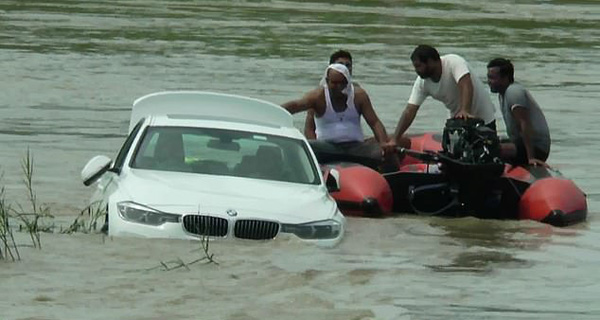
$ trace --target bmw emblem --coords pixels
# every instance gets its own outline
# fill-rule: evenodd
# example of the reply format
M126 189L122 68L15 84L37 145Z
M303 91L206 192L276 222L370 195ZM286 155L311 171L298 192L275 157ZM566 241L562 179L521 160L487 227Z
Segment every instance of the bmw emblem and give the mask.
M238 216L236 215L238 214L236 210L232 209L229 209L226 211L227 215L228 215L232 217Z

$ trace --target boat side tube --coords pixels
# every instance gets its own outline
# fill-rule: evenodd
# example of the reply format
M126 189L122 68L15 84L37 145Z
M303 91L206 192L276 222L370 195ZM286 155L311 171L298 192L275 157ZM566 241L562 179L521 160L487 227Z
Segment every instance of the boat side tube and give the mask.
M565 226L577 223L585 220L587 216L587 205L586 196L570 179L552 177L535 181L523 194L519 203L519 218L539 221L556 226Z
M352 165L350 166L334 166L340 173L340 190L337 192L332 192L331 195L336 201L340 209L344 215L353 216L379 217L391 215L393 198L391 190L387 182L379 172L365 166L359 165Z

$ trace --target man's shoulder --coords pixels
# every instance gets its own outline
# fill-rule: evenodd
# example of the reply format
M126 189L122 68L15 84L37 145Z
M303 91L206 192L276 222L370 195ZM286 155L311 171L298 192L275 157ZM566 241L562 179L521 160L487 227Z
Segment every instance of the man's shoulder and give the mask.
M520 95L526 92L527 90L523 85L519 83L513 82L507 88L505 92L505 97L511 97L516 95Z
M365 89L358 85L355 84L353 85L354 89L355 95L359 95L357 94L364 95L368 95Z
M526 90L526 89L522 84L517 82L513 82L508 86L507 91L510 90Z
M320 97L324 96L324 88L322 87L318 87L308 91L304 96L312 99L316 99Z
M365 101L370 98L367 92L364 88L356 86L354 86L354 97L355 102L360 102Z
M466 62L465 58L457 54L445 54L447 55L443 55L439 58L443 61L452 62Z
M464 76L471 73L470 68L466 60L462 57L456 54L448 54L441 57L442 61L442 74L446 73L451 75L451 77L442 77L442 81L444 79L448 80L452 79L457 82Z
M529 95L527 89L522 85L518 83L512 83L506 90L504 94L504 99L506 104L512 108L515 105L519 105L525 107L529 107L530 105Z

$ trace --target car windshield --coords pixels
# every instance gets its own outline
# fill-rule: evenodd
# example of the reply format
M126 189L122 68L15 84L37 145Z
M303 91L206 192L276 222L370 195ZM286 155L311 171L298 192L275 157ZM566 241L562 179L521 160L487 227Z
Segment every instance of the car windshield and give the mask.
M136 150L133 160L130 164L131 168L232 176L309 184L319 184L318 171L303 140L257 133L207 128L179 127L149 127L144 134Z

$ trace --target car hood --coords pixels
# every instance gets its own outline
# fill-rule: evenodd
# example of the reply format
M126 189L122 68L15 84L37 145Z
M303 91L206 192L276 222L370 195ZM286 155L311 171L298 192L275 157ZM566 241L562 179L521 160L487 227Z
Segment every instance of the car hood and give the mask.
M287 223L298 223L330 219L337 210L335 202L329 195L323 186L225 176L142 170L132 170L121 180L119 201L132 201L165 212L183 214L192 214L196 213L227 217L233 214L232 209L237 213L236 218L261 219L273 220Z

